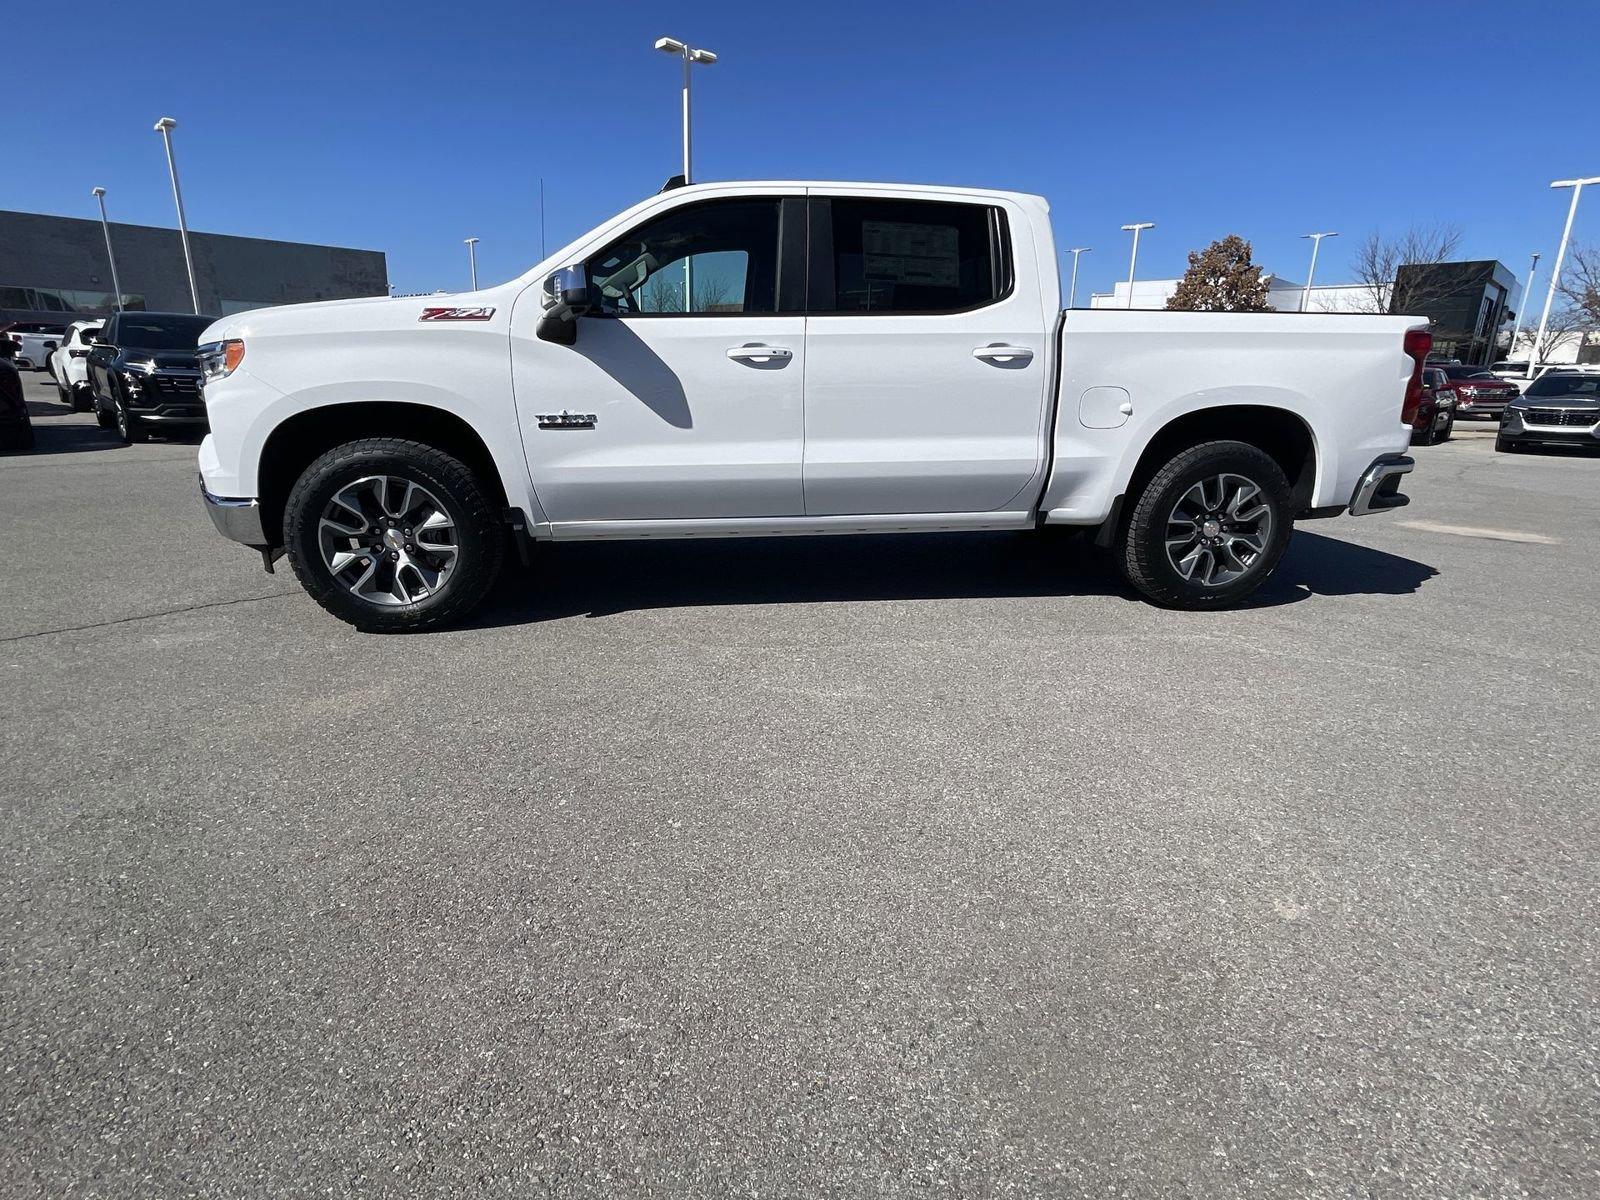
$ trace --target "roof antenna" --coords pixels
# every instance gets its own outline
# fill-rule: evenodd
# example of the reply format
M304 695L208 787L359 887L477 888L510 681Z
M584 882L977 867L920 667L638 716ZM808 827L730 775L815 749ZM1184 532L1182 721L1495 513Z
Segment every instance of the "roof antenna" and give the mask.
M661 188L658 194L686 186L687 182L685 175L680 173L672 176L668 178Z

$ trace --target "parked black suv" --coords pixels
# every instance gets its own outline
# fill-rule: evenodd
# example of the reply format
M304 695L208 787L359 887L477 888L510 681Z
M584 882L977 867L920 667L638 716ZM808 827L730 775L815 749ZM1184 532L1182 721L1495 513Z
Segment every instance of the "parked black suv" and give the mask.
M88 380L100 426L115 427L125 442L143 441L153 428L193 430L206 428L206 420L196 351L199 335L217 318L201 315L123 311L111 315L96 337L87 360Z

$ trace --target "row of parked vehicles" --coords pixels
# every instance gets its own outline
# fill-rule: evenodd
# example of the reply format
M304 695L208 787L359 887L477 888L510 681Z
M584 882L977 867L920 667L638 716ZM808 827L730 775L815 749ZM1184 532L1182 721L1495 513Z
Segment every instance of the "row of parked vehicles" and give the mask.
M124 311L104 319L84 319L64 326L14 325L0 334L13 344L11 363L18 369L49 372L61 402L77 412L95 411L100 426L115 429L124 442L140 442L157 430L202 432L207 424L197 354L199 334L217 318L202 315Z

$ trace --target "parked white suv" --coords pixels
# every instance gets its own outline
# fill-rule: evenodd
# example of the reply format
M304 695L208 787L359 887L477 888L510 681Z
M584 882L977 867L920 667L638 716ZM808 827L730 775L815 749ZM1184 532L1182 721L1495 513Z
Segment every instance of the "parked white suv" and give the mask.
M1282 556L1295 520L1396 507L1429 339L1422 317L1061 309L1055 247L1043 198L1010 192L903 185L802 182L705 184L666 190L597 227L514 281L464 295L342 301L252 311L215 322L201 338L209 428L198 457L205 501L219 530L273 558L285 552L304 587L330 612L366 630L413 629L460 617L484 596L499 567L506 533L546 540L1017 529L1060 524L1093 530L1135 588L1162 604L1199 608L1230 606L1261 585Z
M103 319L75 321L69 326L50 362L50 370L55 383L60 401L78 412L87 411L92 405L92 395L87 375L87 359L92 335L103 327Z

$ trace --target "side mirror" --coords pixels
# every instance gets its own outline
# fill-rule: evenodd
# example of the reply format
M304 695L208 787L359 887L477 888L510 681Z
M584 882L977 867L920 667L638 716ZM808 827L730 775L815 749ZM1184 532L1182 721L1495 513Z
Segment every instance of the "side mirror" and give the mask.
M537 326L536 335L542 340L569 346L575 344L577 331L576 318L590 311L591 307L586 270L581 264L561 268L547 278L544 284L545 313Z

